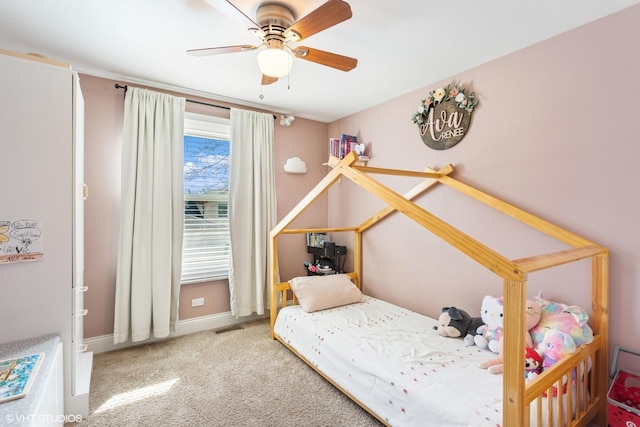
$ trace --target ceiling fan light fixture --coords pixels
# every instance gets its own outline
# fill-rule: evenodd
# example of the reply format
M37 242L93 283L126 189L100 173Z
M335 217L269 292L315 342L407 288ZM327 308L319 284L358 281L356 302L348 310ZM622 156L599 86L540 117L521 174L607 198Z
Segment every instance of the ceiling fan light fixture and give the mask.
M292 67L293 59L292 55L283 49L275 47L273 48L267 48L258 54L258 64L260 69L263 74L272 77L282 77L288 75L290 72Z
M223 9L235 9L234 14L247 24L250 32L262 41L258 45L236 45L186 50L189 55L202 56L241 52L249 50L256 51L259 68L262 73L261 85L269 85L290 74L294 58L329 67L342 71L349 71L356 67L357 59L344 56L334 53L301 46L296 47L291 45L345 21L352 17L352 10L345 0L329 0L301 18L297 18L293 10L279 0L262 0L256 11L255 21L241 11L234 3L240 0L205 0L215 7L219 6Z

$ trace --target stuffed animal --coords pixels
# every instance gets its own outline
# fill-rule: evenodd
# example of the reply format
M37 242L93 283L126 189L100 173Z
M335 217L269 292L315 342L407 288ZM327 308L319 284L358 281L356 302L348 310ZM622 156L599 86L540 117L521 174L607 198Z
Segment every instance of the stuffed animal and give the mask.
M585 310L578 306L569 306L562 303L546 300L541 295L537 295L536 300L542 306L541 319L537 326L530 331L534 342L540 344L543 340L547 330L552 329L561 331L572 337L576 346L593 341L593 332L588 324L589 316Z
M495 353L499 352L498 343L503 334L503 299L487 295L483 299L481 306L481 318L484 324L477 331L477 335L474 336L474 341L477 346L483 349L488 349Z
M444 307L440 316L439 315L438 324L434 328L440 336L449 337L464 337L464 344L467 346L473 345L474 341L473 337L476 333L477 329L482 325L482 320L478 317L472 317L464 310L453 307Z
M531 347L525 347L525 375L527 382L533 379L542 372L543 366L543 359L539 352L535 349Z
M543 361L542 366L543 371L557 362L563 357L576 351L577 347L572 336L556 329L546 329L542 342L538 344L538 351L542 356ZM564 375L562 385L562 394L566 393L568 381L568 377ZM559 395L558 387L553 385L553 396ZM575 378L575 369L571 375L573 381ZM542 395L546 397L548 393L544 392Z
M526 305L525 310L525 322L527 330L525 335L526 343L526 347L535 347L535 342L531 334L531 330L535 328L539 323L542 317L542 306L539 302L535 300L531 300L527 299L525 303Z
M573 338L567 333L554 329L546 329L542 341L539 343L537 348L541 355L543 360L542 365L543 370L549 368L563 357L576 351L577 347Z
M532 300L526 300L525 314L526 334L526 343L525 354L529 348L533 347L534 343L529 332L532 328L536 326L540 320L541 316L541 308L540 304ZM490 373L494 374L503 373L503 343L502 338L500 338L498 348L499 357L482 362L480 366L483 368L488 369ZM540 359L540 368L542 365L542 359Z

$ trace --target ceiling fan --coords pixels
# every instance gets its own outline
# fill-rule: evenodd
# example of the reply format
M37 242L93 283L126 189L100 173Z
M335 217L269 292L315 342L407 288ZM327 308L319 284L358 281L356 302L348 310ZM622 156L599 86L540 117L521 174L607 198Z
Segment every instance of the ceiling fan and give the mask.
M247 16L230 1L226 0L205 0L210 4L220 10L229 10L249 26L249 31L260 39L261 43L257 45L240 45L213 47L187 50L188 54L195 56L204 56L248 51L262 49L258 56L258 61L262 76L262 85L271 84L289 73L293 62L293 58L299 58L343 71L349 71L356 67L357 59L304 46L293 46L289 43L295 43L351 18L352 14L349 4L341 0L330 0L300 19L296 21L294 13L290 8L280 3L265 2L258 7L255 22Z

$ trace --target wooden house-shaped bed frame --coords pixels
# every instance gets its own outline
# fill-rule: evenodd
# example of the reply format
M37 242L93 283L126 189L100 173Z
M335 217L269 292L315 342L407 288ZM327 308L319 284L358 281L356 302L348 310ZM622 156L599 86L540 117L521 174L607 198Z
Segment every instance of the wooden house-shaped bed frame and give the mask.
M564 419L549 420L548 424L585 426L590 422L606 427L606 391L608 387L608 255L607 249L500 200L451 177L454 168L449 165L437 171L429 169L423 172L368 167L361 165L356 154L352 152L341 160L332 157L329 163L332 169L279 223L271 232L271 290L270 299L271 339L278 339L273 330L278 310L278 300L287 305L288 282L280 282L278 276L277 237L284 234L302 234L310 232L353 232L353 272L348 273L359 287L362 270L362 233L395 211L401 212L503 279L504 323L503 426L529 426L530 411L538 411L538 421L542 416L541 400L529 405L545 392L551 393L554 386L562 386L563 379L575 369L588 373L582 384L582 403ZM531 382L525 383L524 349L525 345L525 312L521 308L525 306L527 277L529 273L584 259L592 259L592 310L590 322L595 338L592 343L580 346L576 352L564 358ZM508 259L410 201L436 184L443 184L525 224L567 245L570 249L513 260ZM333 228L289 229L291 223L341 177L346 177L389 205L357 226ZM400 195L372 178L371 174L381 174L425 178L405 195ZM335 385L330 378L318 372Z

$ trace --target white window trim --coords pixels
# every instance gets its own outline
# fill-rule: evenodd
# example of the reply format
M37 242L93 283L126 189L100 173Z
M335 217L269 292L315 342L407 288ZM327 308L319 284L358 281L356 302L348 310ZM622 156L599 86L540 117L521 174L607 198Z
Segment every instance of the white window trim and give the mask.
M230 119L210 116L195 113L185 112L184 127L184 134L194 136L215 139L219 139L230 140Z

